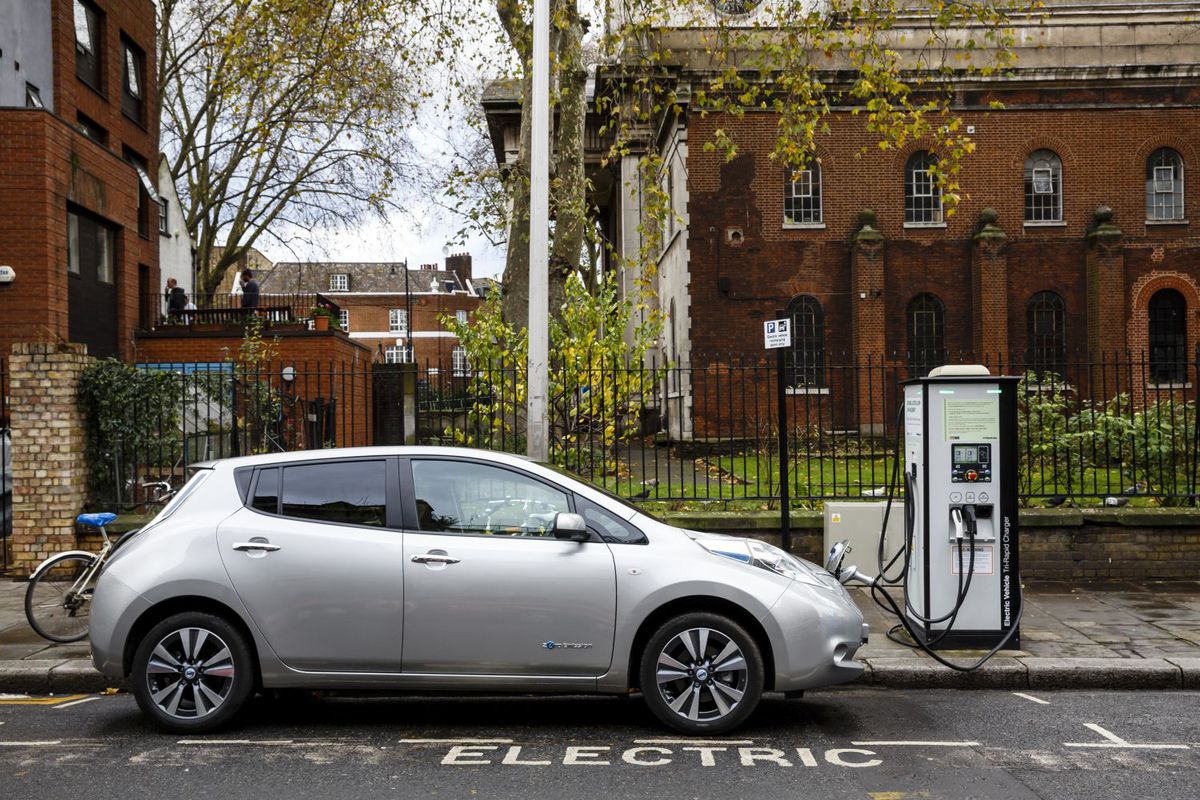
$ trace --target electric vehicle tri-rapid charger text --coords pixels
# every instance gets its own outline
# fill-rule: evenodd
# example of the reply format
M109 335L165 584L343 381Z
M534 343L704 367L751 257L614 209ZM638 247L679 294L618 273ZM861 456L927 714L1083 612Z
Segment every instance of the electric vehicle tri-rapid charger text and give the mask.
M881 531L877 576L869 579L852 566L841 567L847 544L841 541L831 549L825 566L843 582L858 581L870 586L876 602L900 619L888 635L895 641L923 649L944 665L965 671L980 666L999 649L1018 648L1021 605L1017 495L1017 378L992 376L984 365L960 365L936 368L929 376L904 382L903 449L905 535L902 549L887 559ZM932 651L936 648L989 648L989 653L972 665L954 664ZM883 524L885 530L896 486L900 459L898 451ZM887 590L897 585L903 589L903 608ZM909 642L899 637L900 628L908 634ZM899 572L889 575L899 562Z

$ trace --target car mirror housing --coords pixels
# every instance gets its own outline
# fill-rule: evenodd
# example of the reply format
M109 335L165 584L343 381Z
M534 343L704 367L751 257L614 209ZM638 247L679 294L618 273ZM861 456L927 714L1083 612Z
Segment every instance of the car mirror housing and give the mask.
M555 538L580 542L586 542L591 538L587 529L585 520L580 514L562 512L555 515L553 531Z

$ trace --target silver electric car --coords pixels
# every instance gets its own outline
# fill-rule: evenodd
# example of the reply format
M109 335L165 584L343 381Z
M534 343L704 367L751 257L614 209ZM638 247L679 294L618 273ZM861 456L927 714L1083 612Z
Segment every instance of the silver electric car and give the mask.
M637 687L661 722L688 734L728 732L751 715L764 691L793 692L853 680L863 668L852 658L868 633L861 614L836 578L824 570L762 542L688 531L665 525L626 502L547 467L511 455L466 449L397 447L311 451L230 459L201 465L178 495L151 523L121 543L97 581L89 634L96 668L113 678L129 677L142 711L167 730L192 733L218 728L236 715L256 689L289 689L624 694Z

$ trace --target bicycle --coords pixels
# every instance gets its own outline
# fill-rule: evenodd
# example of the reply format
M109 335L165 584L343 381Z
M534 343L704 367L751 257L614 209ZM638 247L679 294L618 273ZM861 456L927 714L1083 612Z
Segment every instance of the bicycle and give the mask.
M80 641L88 635L89 608L96 578L114 548L105 528L118 515L108 512L78 515L77 522L100 529L104 544L98 553L83 551L69 551L55 555L42 562L30 577L25 597L25 613L31 627L39 635L52 642L67 643Z

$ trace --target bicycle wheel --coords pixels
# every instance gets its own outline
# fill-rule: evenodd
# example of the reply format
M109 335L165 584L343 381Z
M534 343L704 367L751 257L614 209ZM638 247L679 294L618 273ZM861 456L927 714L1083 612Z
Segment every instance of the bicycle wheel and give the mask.
M25 610L27 618L34 631L44 638L54 642L66 643L79 641L87 637L91 596L94 586L94 575L88 575L86 585L81 581L95 561L95 555L65 554L49 560L28 585L25 598Z

